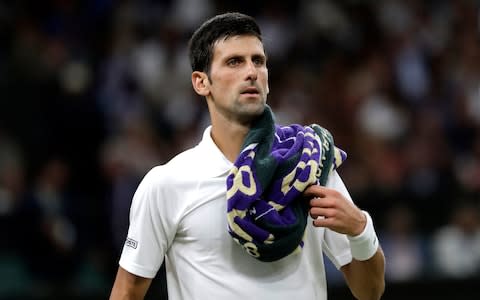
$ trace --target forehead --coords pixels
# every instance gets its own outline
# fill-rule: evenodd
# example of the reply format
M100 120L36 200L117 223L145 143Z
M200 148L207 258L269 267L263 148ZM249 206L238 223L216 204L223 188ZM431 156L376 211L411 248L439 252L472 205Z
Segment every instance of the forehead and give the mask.
M242 35L238 36L234 36L223 39L218 40L214 45L213 52L213 60L221 59L229 56L236 55L244 56L247 55L265 55L264 48L263 44L261 40L255 36L251 35Z

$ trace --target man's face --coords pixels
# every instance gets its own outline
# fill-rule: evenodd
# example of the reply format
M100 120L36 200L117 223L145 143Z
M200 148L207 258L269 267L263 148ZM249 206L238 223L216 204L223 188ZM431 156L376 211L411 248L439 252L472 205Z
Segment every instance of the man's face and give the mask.
M222 114L226 119L244 123L250 122L255 118L262 113L265 107L268 90L268 71L266 65L266 58L262 42L255 36L245 35L247 36L234 36L224 40L219 40L214 47L213 57L210 70L209 88L211 103L216 112Z

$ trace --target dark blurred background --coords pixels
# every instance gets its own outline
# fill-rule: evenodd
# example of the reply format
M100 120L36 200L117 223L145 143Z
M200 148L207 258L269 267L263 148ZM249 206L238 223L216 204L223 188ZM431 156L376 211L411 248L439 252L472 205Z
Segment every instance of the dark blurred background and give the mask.
M272 1L168 0L161 1L51 0L47 1L0 1L0 299L107 299L112 285L128 224L128 212L132 194L144 174L153 166L164 163L180 151L197 143L208 120L206 105L192 90L186 48L188 38L196 27L207 18L226 11L240 11L256 17L262 29L269 58L270 88L269 102L275 111L278 123L319 123L334 133L336 144L350 155L339 171L357 204L372 213L387 259L387 289L383 299L479 299L480 259L480 32L479 1L325 0ZM352 299L338 271L328 264L330 299ZM159 272L146 299L165 299L164 273Z

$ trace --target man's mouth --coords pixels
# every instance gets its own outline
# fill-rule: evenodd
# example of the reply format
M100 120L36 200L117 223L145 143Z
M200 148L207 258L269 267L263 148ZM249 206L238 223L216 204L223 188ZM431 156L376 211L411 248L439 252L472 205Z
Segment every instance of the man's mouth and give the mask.
M258 89L254 87L249 87L251 88L247 88L240 93L243 94L255 94L255 95L259 94L259 93Z

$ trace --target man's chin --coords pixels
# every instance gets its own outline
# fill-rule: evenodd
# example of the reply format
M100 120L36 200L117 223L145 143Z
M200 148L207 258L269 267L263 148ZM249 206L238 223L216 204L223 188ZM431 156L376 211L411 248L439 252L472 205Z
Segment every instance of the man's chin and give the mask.
M265 109L266 105L265 101L257 100L258 101L253 101L249 103L245 103L242 110L246 113L249 114L247 113L254 115L261 115Z
M265 110L267 104L263 103L257 103L254 105L250 105L244 106L238 116L241 123L247 124L252 122L262 115Z

